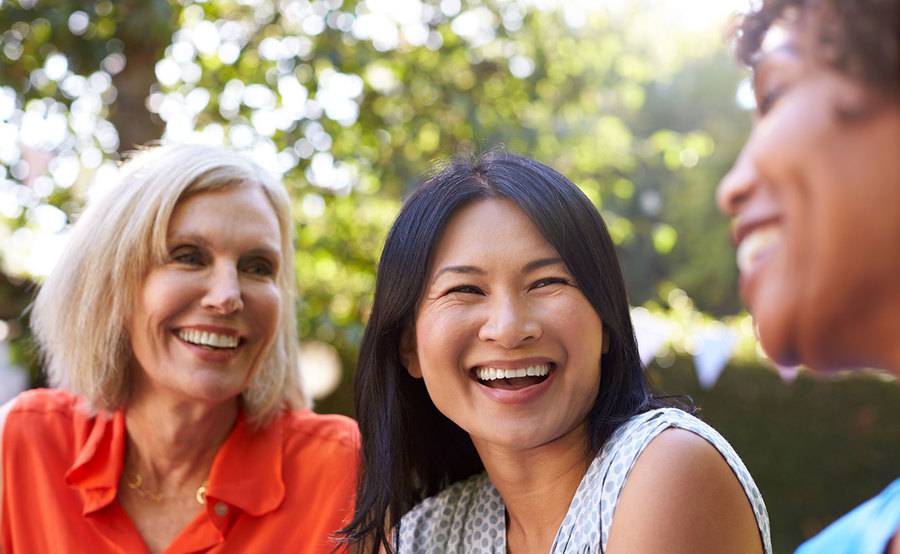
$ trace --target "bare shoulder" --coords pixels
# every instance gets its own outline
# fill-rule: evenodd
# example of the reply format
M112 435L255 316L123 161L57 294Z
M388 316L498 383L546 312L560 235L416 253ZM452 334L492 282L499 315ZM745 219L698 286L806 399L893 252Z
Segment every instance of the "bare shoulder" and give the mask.
M637 460L624 486L616 506L608 544L609 553L707 553L730 552L738 554L759 554L763 548L752 507L740 483L721 454L706 440L690 431L672 428L664 431L652 440Z

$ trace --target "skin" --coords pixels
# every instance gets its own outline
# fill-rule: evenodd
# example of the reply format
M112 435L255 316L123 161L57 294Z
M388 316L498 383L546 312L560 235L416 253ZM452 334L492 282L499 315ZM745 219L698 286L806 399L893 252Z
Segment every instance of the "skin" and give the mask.
M273 342L280 310L280 294L274 279L282 262L279 227L273 208L259 187L243 186L192 195L177 204L167 235L169 259L149 272L139 290L129 328L136 363L132 366L133 388L126 409L127 442L123 475L117 498L134 523L151 553L162 552L203 508L194 499L197 487L206 481L216 453L232 428L237 417L239 396ZM187 345L173 333L176 328L211 325L239 333L242 341L233 354L214 361L201 349ZM136 473L142 476L144 489L162 495L160 502L145 499L127 487L128 477ZM3 418L13 401L3 407Z
M492 481L504 499L508 514L507 543L510 552L547 552L593 455L588 449L586 418L601 385L601 357L605 344L602 320L582 293L556 252L525 214L507 199L486 199L464 206L449 222L437 246L425 294L418 307L414 329L404 339L402 356L410 374L425 381L430 397L440 411L469 433ZM702 439L690 433L666 431L651 443L630 476L614 520L627 522L612 529L609 552L761 552L760 541L748 501L722 458ZM539 395L514 403L499 402L470 375L473 366L493 366L518 360L550 360L555 366L548 385ZM695 500L692 510L684 510L683 499L697 490L695 479L707 480L702 489L712 496ZM708 526L679 526L683 514L703 514ZM639 541L634 537L657 534L670 542L660 551L659 542ZM660 517L650 521L642 512L651 503Z
M725 552L737 554L757 554L764 551L751 506L739 482L717 450L697 435L680 429L670 429L657 436L639 457L626 482L618 501L610 533L607 552L611 554L645 553L690 554L712 554Z
M754 87L759 106L754 128L737 162L718 188L718 202L722 211L733 219L736 242L740 242L746 232L764 225L779 231L780 239L761 255L755 267L741 273L741 292L755 318L763 346L774 360L785 365L803 364L818 370L866 366L886 368L900 374L900 247L900 104L894 99L880 104L873 113L849 119L838 115L839 110L852 112L875 105L873 93L861 84L814 60L807 52L810 41L801 29L780 30L785 39L764 50L754 69Z

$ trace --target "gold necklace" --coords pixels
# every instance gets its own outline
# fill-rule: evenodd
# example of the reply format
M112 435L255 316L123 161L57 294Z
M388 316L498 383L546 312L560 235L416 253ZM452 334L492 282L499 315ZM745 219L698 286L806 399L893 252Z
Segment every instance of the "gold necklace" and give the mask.
M160 502L164 500L164 496L158 493L146 490L143 486L143 479L139 473L135 473L126 480L126 484L130 490L134 491L141 498L155 502ZM207 483L205 482L195 491L195 499L198 504L205 505L206 501Z

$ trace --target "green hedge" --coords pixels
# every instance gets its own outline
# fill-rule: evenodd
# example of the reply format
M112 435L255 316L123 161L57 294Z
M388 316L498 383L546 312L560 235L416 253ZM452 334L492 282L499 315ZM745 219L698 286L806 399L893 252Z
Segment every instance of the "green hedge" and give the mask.
M864 500L876 494L900 475L900 385L897 380L869 372L842 374L825 379L803 371L793 383L784 383L771 368L760 365L731 365L723 373L715 387L705 392L699 387L691 358L680 358L669 368L653 366L647 371L656 390L664 393L689 395L700 410L698 415L725 436L738 452L754 477L765 499L770 515L774 552L792 552L797 545Z

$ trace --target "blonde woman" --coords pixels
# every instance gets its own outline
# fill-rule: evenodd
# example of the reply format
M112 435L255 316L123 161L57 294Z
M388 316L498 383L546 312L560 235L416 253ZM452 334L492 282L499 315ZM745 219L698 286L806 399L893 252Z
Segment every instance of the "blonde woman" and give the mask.
M292 238L288 196L283 187L250 161L226 149L176 144L143 151L121 167L118 186L86 211L74 227L67 249L37 295L31 319L53 389L27 391L2 408L2 544L4 552L220 552L329 551L335 546L330 537L353 508L357 442L356 424L344 417L315 415L307 409L298 378Z

